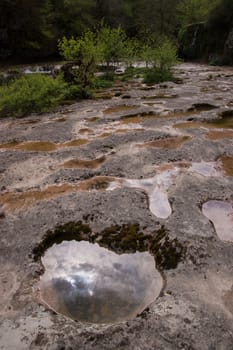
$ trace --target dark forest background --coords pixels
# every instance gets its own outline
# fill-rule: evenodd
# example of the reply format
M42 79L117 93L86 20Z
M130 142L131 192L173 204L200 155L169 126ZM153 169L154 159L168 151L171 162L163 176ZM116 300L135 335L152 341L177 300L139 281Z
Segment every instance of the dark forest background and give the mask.
M136 37L145 41L152 36L156 37L167 36L178 46L189 24L204 22L206 33L210 33L207 39L211 47L221 50L223 43L231 28L233 17L233 0L228 0L0 0L0 59L12 57L23 58L45 58L57 55L57 41L63 37L78 37L88 29L97 30L101 21L112 28L120 26L124 29L129 37Z

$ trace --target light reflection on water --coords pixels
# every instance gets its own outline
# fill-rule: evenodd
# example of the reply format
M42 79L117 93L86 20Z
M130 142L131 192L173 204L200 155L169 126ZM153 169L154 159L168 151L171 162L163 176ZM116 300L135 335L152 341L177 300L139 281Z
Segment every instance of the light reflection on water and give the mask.
M211 221L213 222L216 232L220 239L224 241L233 242L233 208L231 204L227 202L215 200L211 200L203 204L202 209L203 214Z
M55 244L49 249L42 258L42 262L45 268L45 272L40 281L40 290L42 300L50 307L57 312L65 315L71 318L85 322L96 323L114 323L132 319L140 313L152 302L158 297L163 285L163 280L159 272L156 270L154 258L148 252L120 255L94 244L84 241L79 242L75 241L65 241L60 244Z

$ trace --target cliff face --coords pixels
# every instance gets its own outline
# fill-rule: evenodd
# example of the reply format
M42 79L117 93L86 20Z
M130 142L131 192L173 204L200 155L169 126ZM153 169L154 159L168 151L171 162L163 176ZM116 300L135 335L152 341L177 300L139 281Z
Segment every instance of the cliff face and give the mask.
M199 60L203 57L205 50L205 45L204 45L206 38L205 24L201 22L189 25L183 35L181 40L180 47L180 56L186 60Z
M220 4L210 15L209 20L205 23L202 22L189 25L186 29L180 42L180 53L183 58L189 60L202 60L217 64L233 64L233 2L227 0L223 0Z

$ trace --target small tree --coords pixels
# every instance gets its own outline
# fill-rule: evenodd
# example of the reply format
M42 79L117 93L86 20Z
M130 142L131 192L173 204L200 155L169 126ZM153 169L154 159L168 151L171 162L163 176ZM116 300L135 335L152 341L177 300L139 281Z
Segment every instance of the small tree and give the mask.
M173 66L179 62L177 53L177 49L168 38L161 38L154 47L150 47L149 45L144 45L141 52L141 58L146 62L147 66L150 65L154 68L161 70L165 70L169 71Z
M101 61L102 57L101 51L98 46L96 40L95 34L93 32L87 31L82 37L75 39L74 38L68 39L64 37L63 39L59 41L58 46L60 54L67 60L73 62L69 64L64 66L63 70L64 74L64 79L70 82L74 82L80 86L80 88L83 92L83 96L85 96L88 87L92 86L94 79L94 75L97 69L97 64Z
M119 63L120 59L122 59L125 55L127 43L127 37L125 31L120 28L120 27L111 29L113 28L101 25L101 27L99 31L98 30L97 42L100 49L102 53L102 58L109 68L110 63Z

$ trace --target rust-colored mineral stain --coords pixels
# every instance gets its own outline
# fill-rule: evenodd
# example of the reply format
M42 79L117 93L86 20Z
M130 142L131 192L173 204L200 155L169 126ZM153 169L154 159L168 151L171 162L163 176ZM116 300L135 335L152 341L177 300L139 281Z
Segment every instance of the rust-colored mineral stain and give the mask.
M10 149L26 151L40 151L45 152L53 151L57 149L57 145L51 142L36 141L34 142L18 142L15 141L7 143L0 145L1 150L2 149Z
M146 130L142 128L135 128L131 129L133 128L129 128L127 129L119 129L115 130L115 133L123 133L138 132L142 132Z
M123 118L121 122L123 124L131 124L131 123L135 124L143 122L143 120L147 119L145 117L143 118L140 116L128 116L124 118Z
M141 106L131 105L121 105L119 106L111 107L104 110L103 113L106 114L118 113L130 110L133 110Z
M10 211L15 211L32 206L37 202L43 201L59 197L67 193L72 192L76 190L76 186L73 186L69 184L65 184L58 186L49 186L47 189L39 191L39 190L24 192L25 193L16 192L12 192L4 193L0 195L0 204Z
M18 145L14 148L25 151L35 151L35 152L39 151L44 152L48 152L53 151L57 149L57 145L51 142L41 141L37 141L33 142L25 142Z
M110 183L114 181L115 179L114 177L102 176L98 176L84 181L78 184L77 187L78 190L86 191L93 190L98 190L102 191L107 189Z
M224 304L227 309L233 314L233 286L232 289L224 294L223 299Z
M62 123L66 121L67 119L64 117L60 117L62 118L55 119L54 122Z
M179 148L182 144L192 139L191 138L190 136L182 136L180 137L172 137L161 139L156 140L151 142L146 143L142 145L139 145L139 147L154 148L174 149L175 149Z
M87 120L92 123L93 123L99 120L101 118L97 117L92 117Z
M103 133L100 135L96 137L98 138L103 138L108 137L113 135L115 133L110 132L107 132Z
M221 118L208 120L209 121L197 122L198 121L190 122L184 122L178 123L173 126L176 128L197 128L202 127L210 129L233 129L233 117L230 115L226 115L228 116L222 116Z
M101 164L105 162L106 158L105 156L92 160L89 160L73 159L66 162L62 165L66 168L81 168L94 169L98 168Z
M20 142L14 141L10 142L8 142L6 143L0 144L0 149L13 149L20 144Z
M79 130L79 134L83 134L88 133L89 134L94 132L94 130L89 128L83 128Z
M233 176L233 156L223 155L225 156L222 156L217 160L220 161L221 166L226 176Z
M233 130L212 130L207 134L207 138L211 140L217 140L226 139L230 138L228 139L233 139Z
M200 128L200 127L211 128L211 126L209 123L208 125L202 122L183 122L179 123L176 123L174 126L174 128L185 129Z
M76 140L72 140L60 145L60 147L77 147L85 144L89 142L88 141L87 139L74 139Z
M48 152L53 151L57 149L57 145L56 144L52 142L42 141L35 141L23 142L11 141L13 142L4 143L0 145L0 148L3 149L12 149L24 151L33 151Z
M178 95L176 94L170 94L162 93L160 94L149 96L142 97L142 99L148 100L159 99L170 99L178 97Z

